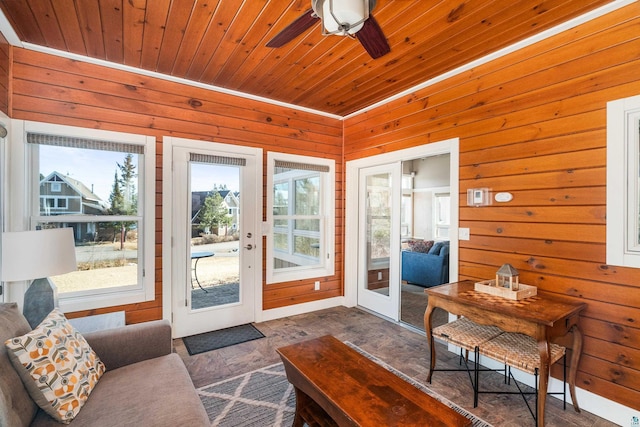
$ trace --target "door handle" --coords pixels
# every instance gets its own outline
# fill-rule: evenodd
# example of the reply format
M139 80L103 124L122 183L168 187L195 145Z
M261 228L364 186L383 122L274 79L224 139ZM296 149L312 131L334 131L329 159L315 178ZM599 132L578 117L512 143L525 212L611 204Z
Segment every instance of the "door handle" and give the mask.
M245 246L245 249L249 250L253 249L253 245L251 244L249 244Z

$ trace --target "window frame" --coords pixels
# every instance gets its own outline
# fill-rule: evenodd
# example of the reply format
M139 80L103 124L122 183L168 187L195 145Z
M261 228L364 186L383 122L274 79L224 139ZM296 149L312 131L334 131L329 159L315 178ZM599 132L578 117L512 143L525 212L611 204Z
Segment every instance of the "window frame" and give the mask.
M607 177L606 186L607 190L606 225L606 264L629 267L640 267L640 127L640 95L607 102Z
M133 134L35 122L25 121L21 137L25 148L25 192L27 198L24 216L29 229L33 229L38 222L83 222L73 215L44 216L40 214L40 188L38 151L37 144L27 143L27 133L39 133L77 138L111 141L142 146L143 150L138 166L138 209L137 216L139 222L138 233L138 256L139 264L136 285L107 288L103 290L95 289L89 291L70 294L58 294L60 307L63 312L86 310L151 301L155 299L155 181L156 159L155 150L156 138L152 136ZM120 218L120 216L104 216L104 221L100 220L103 216L92 216L92 222L103 222Z
M267 222L269 233L267 233L266 278L266 283L270 284L296 280L324 277L335 275L335 160L308 156L271 152L267 152ZM314 165L328 167L329 171L320 173L320 210L318 215L305 216L301 219L320 219L320 230L317 235L320 240L320 264L312 266L300 266L283 269L275 269L273 261L276 253L274 241L275 233L273 208L274 202L274 184L283 181L274 176L276 161L280 161ZM294 230L287 234L297 235L303 235L307 237L316 237L315 232L303 232ZM293 178L287 178L288 182L296 180ZM290 190L295 192L295 185ZM290 200L290 206L294 201Z

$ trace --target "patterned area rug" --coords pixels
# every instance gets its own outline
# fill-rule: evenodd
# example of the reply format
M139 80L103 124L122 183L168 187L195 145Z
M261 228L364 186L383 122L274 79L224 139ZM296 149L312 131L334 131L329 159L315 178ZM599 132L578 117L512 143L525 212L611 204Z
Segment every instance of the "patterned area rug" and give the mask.
M190 355L193 355L245 342L265 337L264 335L251 324L246 324L215 331L189 336L182 339Z
M295 391L287 379L282 362L264 368L253 371L197 389L211 421L211 426L222 427L265 427L270 426L277 427L292 426L295 410ZM348 345L396 375L470 419L475 427L491 427L491 425L429 389L423 384L395 369L351 343L347 342Z

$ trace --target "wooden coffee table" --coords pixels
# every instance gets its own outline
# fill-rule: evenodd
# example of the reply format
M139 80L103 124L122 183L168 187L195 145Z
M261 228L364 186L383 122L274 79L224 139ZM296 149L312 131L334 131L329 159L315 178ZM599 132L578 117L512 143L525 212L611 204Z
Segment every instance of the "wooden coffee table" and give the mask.
M276 349L282 359L289 382L296 388L296 412L293 426L302 426L305 421L310 426L427 426L472 426L470 420L341 342L331 335L318 338Z

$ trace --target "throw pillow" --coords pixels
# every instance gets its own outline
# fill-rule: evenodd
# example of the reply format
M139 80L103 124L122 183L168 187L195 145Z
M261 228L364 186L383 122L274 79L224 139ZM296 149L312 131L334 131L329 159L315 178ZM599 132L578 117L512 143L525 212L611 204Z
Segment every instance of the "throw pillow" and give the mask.
M428 253L434 243L434 241L430 240L429 241L419 240L409 240L408 243L409 249L414 252L427 253Z
M10 360L21 378L31 397L45 412L58 421L68 424L77 415L105 370L105 366L83 337L72 326L58 309L54 309L35 329L24 335L10 339L5 342Z
M442 248L444 244L443 242L436 242L431 248L428 253L432 255L439 255Z

